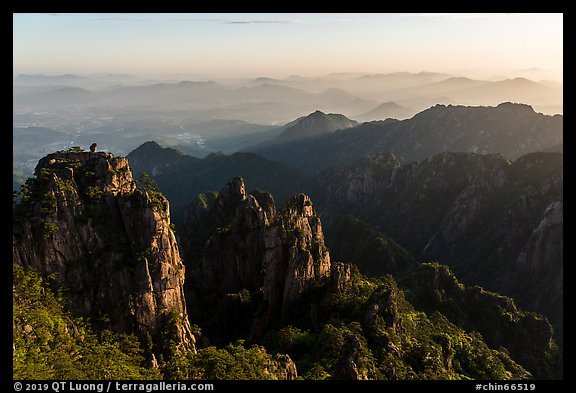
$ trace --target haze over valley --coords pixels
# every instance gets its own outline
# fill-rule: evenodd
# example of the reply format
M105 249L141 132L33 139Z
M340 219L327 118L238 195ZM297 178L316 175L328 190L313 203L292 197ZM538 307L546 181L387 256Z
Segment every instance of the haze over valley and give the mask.
M563 379L563 14L15 14L13 35L13 176L14 375L21 379L449 379ZM52 291L56 284L65 289L62 296Z
M77 145L86 146L97 140L101 149L125 155L146 141L153 140L166 147L174 147L199 158L218 151L228 154L274 138L290 123L317 111L340 114L359 122L393 119L404 120L436 104L474 106L496 106L503 102L528 103L538 112L546 114L562 114L562 84L552 85L523 78L505 79L501 81L481 81L447 74L422 71L418 73L400 72L385 74L348 75L277 79L259 77L231 82L205 81L147 81L125 75L84 76L68 75L19 75L14 80L13 112L14 166L20 175L27 176L31 174L37 160L48 152ZM44 142L38 146L29 146L35 135Z

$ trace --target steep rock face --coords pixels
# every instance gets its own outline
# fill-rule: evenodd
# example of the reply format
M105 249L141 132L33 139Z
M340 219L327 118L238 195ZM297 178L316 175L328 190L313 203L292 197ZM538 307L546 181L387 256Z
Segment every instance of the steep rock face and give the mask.
M510 165L509 160L498 154L485 156L474 154L445 152L419 162L414 162L401 166L397 159L389 151L372 157L365 157L348 166L325 171L319 176L318 191L314 194L319 206L320 212L326 225L330 226L345 212L371 224L378 223L377 228L397 241L402 240L401 245L416 256L420 256L422 250L441 224L444 214L467 185L477 178L485 179L490 184L501 182L506 168Z
M255 319L245 315L245 329L250 325L252 337L258 337L270 323L281 316L284 310L295 302L313 284L330 275L331 266L329 253L324 244L322 228L319 217L315 214L310 200L305 194L298 194L291 198L281 210L277 212L272 195L257 190L247 194L242 178L235 178L216 196L201 195L195 205L190 208L187 225L181 230L184 234L182 243L189 269L188 279L191 304L210 304L212 309L222 308L224 303L238 301L237 306L243 304Z
M543 313L556 325L561 326L562 316L563 172L562 153L531 153L513 162L500 154L488 155L446 152L421 161L399 166L393 158L382 160L383 154L362 160L349 166L324 172L319 176L318 189L313 195L331 241L336 239L339 232L336 224L344 214L350 214L372 226L378 232L385 234L420 260L439 260L452 266L457 275L470 284L477 284L515 298L523 308ZM375 248L361 248L356 251L369 255L374 252ZM333 246L334 255L351 257Z
M563 318L563 200L561 198L550 203L546 209L536 227L532 232L522 248L516 259L514 268L510 274L515 274L514 281L517 285L511 288L516 293L530 292L532 288L539 288L539 291L535 293L532 302L540 307L551 308L559 312L552 316L554 322ZM558 324L558 337L563 337L562 325ZM542 285L543 281L547 285ZM507 284L503 281L502 285Z
M114 329L139 333L143 339L150 335L154 343L160 335L174 334L179 347L194 348L194 337L190 330L183 290L184 270L175 236L171 228L167 201L158 191L136 189L127 159L103 152L91 153L51 153L38 162L34 179L28 181L22 202L15 210L13 253L14 261L33 268L43 274L60 280L65 285L67 299L71 309L79 314L98 319L107 318Z
M331 265L331 274L330 274L332 289L338 292L343 291L350 280L352 274L351 270L352 266L349 264L338 262L332 262Z

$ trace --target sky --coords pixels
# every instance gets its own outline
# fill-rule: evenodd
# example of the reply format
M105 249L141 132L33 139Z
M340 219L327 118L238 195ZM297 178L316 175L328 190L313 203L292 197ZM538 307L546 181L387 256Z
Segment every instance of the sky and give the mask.
M563 80L563 14L356 14L307 14L303 13L211 14L206 13L186 14L49 14L15 13L13 17L13 74L57 74L126 73L136 75L192 75L202 78L267 76L277 78L297 75L310 77L342 72L381 73L405 71L412 72L447 72L469 77L488 78L502 75Z

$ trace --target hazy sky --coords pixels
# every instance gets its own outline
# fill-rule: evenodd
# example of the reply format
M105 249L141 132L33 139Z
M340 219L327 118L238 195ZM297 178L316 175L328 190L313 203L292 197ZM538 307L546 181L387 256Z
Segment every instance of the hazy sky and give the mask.
M71 73L191 74L209 77L228 76L258 76L285 77L293 74L314 76L337 72L356 72L379 73L402 71L440 71L475 77L488 77L492 75L513 75L528 70L542 78L562 79L563 47L563 14L253 14L13 14L13 73L41 73L48 74Z

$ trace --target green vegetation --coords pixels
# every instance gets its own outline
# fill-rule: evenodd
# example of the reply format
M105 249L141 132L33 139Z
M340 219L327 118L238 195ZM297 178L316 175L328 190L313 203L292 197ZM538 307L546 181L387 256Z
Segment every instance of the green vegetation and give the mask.
M104 192L103 189L98 186L88 186L85 191L85 196L87 197L88 201L92 203L96 203L100 201L104 196Z
M241 340L220 349L213 346L201 349L195 354L191 352L175 356L165 368L166 372L165 377L171 379L229 380L272 380L285 379L285 365L286 357L282 355L273 356L267 353L264 347L256 345L246 348Z
M154 210L163 212L167 210L168 207L166 198L164 196L159 190L155 180L150 177L146 172L142 172L138 179L136 179L136 183L138 188L147 194L150 199L152 206Z
M15 263L13 267L14 284L13 289L13 373L15 379L155 379L160 377L156 369L145 369L143 353L139 346L136 337L104 330L96 332L83 319L75 318L65 310L62 294L52 289L38 274Z
M44 218L54 213L56 208L56 197L54 193L50 191L45 191L43 186L52 176L52 172L41 170L37 178L30 178L25 181L17 195L19 200L15 206L13 211L15 219L20 220L24 219L30 216L35 205L39 203L39 212L41 217Z
M174 351L175 355L162 364L161 370L145 367L144 352L138 339L132 335L115 333L105 329L97 331L87 322L74 316L65 310L62 292L53 288L38 274L15 263L13 267L14 282L13 291L13 370L15 379L191 379L284 379L286 357L282 355L269 355L264 347L255 345L248 348L240 341L220 349L209 347L201 349L196 353ZM168 341L173 333L171 326L177 323L178 316L172 316L163 334ZM200 333L196 327L196 334Z
M286 353L296 362L299 374L305 378L332 379L527 379L531 375L521 366L512 361L505 350L489 348L478 333L465 331L452 323L437 311L430 314L415 310L404 298L404 293L397 286L391 276L370 280L355 272L349 285L341 292L327 291L317 304L317 311L319 327L314 328L308 318L290 318L287 325L272 332L264 340L271 353ZM305 304L309 304L310 299L304 299Z
M84 150L82 147L78 146L73 146L67 149L57 151L56 153L71 153L84 152Z
M160 369L145 369L144 352L136 337L103 330L96 331L91 325L65 311L61 292L53 289L36 273L14 263L13 329L14 337L14 377L25 379L94 379L109 378L132 379L282 379L286 377L287 354L295 361L300 379L522 379L531 377L524 368L512 360L506 350L489 348L479 333L465 331L437 312L427 314L412 307L391 276L369 280L355 271L344 291L333 291L321 285L311 297L305 298L294 308L308 308L312 297L316 299L318 320L314 323L300 312L288 314L278 327L268 333L261 345L245 346L243 339L219 348L212 346L201 348L196 352L176 350L175 328L180 316L172 315L161 335L166 342L173 342L171 355L160 359ZM235 304L251 303L251 295L246 289L228 296ZM196 326L195 333L199 337L201 333Z
M45 240L51 238L52 234L56 232L59 228L57 224L53 222L49 222L47 221L43 223L42 230L42 238Z
M521 364L537 378L553 379L562 375L562 362L559 358L558 346L553 339L553 329L546 319L538 314L519 310L513 299L485 290L478 286L466 287L458 281L448 266L435 263L422 263L410 274L401 280L402 287L410 288L408 299L415 306L428 313L439 312L453 323L469 331L476 331L480 333L484 342L494 348L505 347L512 358Z
M63 179L58 177L57 176L56 180L58 187L61 191L71 193L76 192L76 186L72 180Z
M139 186L142 190L149 191L157 192L158 190L155 180L150 177L148 173L144 172L143 172L136 181L138 188Z

